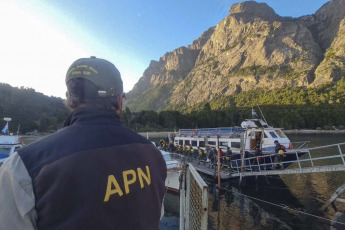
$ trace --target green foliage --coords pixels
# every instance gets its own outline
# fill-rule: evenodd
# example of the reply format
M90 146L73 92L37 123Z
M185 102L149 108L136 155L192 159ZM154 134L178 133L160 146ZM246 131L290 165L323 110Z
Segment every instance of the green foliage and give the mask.
M247 75L264 75L270 73L274 73L278 71L279 70L279 66L276 65L270 66L252 65L254 66L250 66L242 68L233 72L234 75L246 76Z
M337 56L336 55L335 51L331 48L328 48L326 52L325 59L327 61L335 60Z
M158 110L161 104L165 105L172 94L172 90L174 86L173 82L170 84L163 84L155 87L148 90L142 95L141 96L136 98L132 101L127 104L128 108L134 111L138 111L142 110L146 108L151 108L154 110Z
M0 83L0 117L1 119L0 124L1 128L5 123L2 119L4 117L11 117L10 128L10 132L16 132L20 123L20 131L23 133L37 129L39 131L56 130L62 126L64 121L68 115L69 111L65 108L63 100L60 98L46 96L41 93L37 93L34 89L21 87L21 88L12 87L7 84Z
M250 66L242 68L237 70L232 73L234 75L244 76L253 75L257 76L268 75L279 75L285 77L283 78L291 79L295 79L299 77L303 72L296 71L292 68L289 66L284 66L274 65L270 66L252 65L254 66Z
M345 78L341 78L338 82L325 84L317 88L293 87L271 90L261 90L242 92L232 96L221 96L210 102L203 102L194 106L180 105L170 105L169 111L162 111L158 113L159 119L153 127L157 129L178 128L183 128L232 126L239 125L245 119L251 117L251 107L259 104L267 120L271 125L288 129L314 129L322 127L322 129L328 129L334 126L339 129L343 129L345 122ZM147 123L141 123L143 128L147 126ZM138 119L136 122L140 123Z

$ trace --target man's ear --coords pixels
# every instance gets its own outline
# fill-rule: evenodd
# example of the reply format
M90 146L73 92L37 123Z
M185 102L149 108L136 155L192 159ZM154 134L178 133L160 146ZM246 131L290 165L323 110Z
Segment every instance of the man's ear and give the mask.
M116 109L116 113L120 116L121 116L122 110L122 100L123 98L122 93L119 97L118 95L117 102L118 108Z

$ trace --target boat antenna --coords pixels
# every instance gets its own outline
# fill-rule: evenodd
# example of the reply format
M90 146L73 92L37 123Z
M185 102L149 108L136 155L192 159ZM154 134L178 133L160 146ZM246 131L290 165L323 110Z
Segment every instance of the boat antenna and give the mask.
M267 122L258 104L257 103L257 107L258 107L262 117L266 124Z
M20 123L17 130L17 135L19 135L20 129Z
M252 108L252 117L253 119L258 118L258 117L253 107Z

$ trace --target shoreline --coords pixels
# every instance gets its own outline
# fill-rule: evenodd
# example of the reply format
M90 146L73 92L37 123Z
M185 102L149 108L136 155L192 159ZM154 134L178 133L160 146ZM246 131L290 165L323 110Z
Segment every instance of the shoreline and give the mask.
M345 130L312 130L306 129L298 130L300 129L297 129L293 130L285 130L283 131L287 134L345 134ZM141 132L137 133L144 137L147 137L148 134L149 138L155 138L166 137L171 133L176 133L173 131L156 131L152 132ZM47 135L47 133L43 133L45 134L31 135L20 135L27 140L29 139L29 140L33 141L41 138Z
M345 130L309 130L305 129L301 130L296 129L294 130L284 130L285 133L290 134L345 134Z

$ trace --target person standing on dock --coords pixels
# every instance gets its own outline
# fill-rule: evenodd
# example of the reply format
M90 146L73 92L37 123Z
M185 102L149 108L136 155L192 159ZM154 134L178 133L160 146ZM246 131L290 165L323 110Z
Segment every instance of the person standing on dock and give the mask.
M67 98L66 105L73 110L65 122L65 127L57 132L20 149L9 157L0 169L0 228L12 230L29 230L38 229L42 230L75 229L91 230L98 229L135 229L158 230L160 220L162 216L162 205L165 192L166 165L161 153L152 143L121 124L120 119L124 95L122 80L119 72L113 64L103 59L92 57L75 60L66 74Z
M227 150L225 154L225 158L226 164L229 168L230 167L231 159L232 153L233 155L232 151L229 146L227 146Z
M276 145L275 148L275 153L278 154L275 158L275 162L276 162L278 163L274 165L277 170L277 164L279 164L280 169L284 169L283 160L284 156L284 152L281 145L278 141L279 140L275 140L274 143Z

